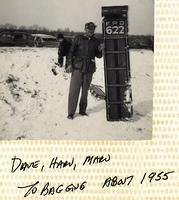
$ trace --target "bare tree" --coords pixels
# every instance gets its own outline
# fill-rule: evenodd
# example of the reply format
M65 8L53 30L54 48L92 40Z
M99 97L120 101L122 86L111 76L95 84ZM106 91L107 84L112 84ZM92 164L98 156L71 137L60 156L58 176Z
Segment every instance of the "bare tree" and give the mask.
M1 30L2 29L17 29L17 26L12 24L6 23L8 24L0 25Z
M18 28L21 30L28 30L28 27L23 25L22 25Z

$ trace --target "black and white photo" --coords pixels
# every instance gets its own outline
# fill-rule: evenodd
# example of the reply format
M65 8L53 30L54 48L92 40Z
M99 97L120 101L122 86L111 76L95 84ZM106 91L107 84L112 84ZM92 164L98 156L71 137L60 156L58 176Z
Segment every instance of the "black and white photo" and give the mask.
M154 66L153 60L154 56L154 0L101 0L97 1L67 0L30 0L20 0L16 1L6 0L0 0L0 116L0 140L32 140L36 139L61 140L143 140L152 139L153 72ZM110 15L103 13L104 8L109 8L110 12L118 8L115 14ZM122 115L128 108L126 116ZM118 105L126 104L122 108ZM127 70L124 74L121 70Z

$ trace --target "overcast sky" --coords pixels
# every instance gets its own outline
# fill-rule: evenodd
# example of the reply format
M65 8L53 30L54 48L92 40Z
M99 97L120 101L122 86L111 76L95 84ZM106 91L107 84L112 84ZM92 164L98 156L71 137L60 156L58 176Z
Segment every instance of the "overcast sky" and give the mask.
M59 28L63 29L67 27L71 30L78 31L84 31L84 24L89 21L93 21L97 26L97 32L102 32L101 23L102 19L101 14L101 6L112 6L129 5L129 33L132 34L144 34L142 35L154 34L154 0L0 0L0 24L10 23L18 26L23 25L29 26L36 24L55 30Z

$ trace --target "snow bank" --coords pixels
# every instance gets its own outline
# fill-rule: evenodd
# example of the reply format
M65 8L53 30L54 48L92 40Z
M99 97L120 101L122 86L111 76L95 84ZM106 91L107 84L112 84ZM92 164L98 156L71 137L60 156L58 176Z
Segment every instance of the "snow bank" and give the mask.
M8 48L0 48L0 135L0 139L66 139L89 140L116 140L151 139L152 133L152 94L153 72L153 52L148 50L130 50L130 58L132 81L134 115L130 122L110 122L106 121L106 113L104 100L97 100L89 93L88 111L89 117L83 117L77 114L74 120L69 120L66 118L67 114L67 104L70 75L65 73L63 68L58 68L58 75L54 76L51 70L54 66L54 62L57 61L57 48ZM104 82L103 59L96 59L97 67L97 71L94 75L92 83L104 86Z

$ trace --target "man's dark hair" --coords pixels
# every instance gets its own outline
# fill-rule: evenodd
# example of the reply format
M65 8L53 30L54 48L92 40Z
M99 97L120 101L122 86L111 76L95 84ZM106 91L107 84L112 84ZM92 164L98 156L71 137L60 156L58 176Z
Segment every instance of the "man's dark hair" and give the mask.
M63 40L64 36L62 33L58 33L57 39L58 39L62 38Z
M85 28L88 29L95 29L96 27L96 26L93 22L89 22L85 24Z

